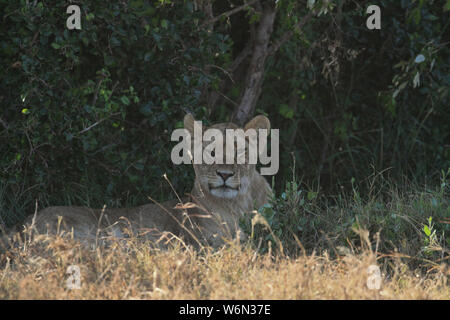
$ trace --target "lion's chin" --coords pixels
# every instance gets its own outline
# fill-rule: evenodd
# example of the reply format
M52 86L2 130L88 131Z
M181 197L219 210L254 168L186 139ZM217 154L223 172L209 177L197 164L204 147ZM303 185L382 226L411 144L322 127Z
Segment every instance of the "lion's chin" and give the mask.
M220 187L218 188L211 188L210 191L211 194L219 198L225 198L229 199L234 198L238 195L238 190L236 189L231 188L227 187Z

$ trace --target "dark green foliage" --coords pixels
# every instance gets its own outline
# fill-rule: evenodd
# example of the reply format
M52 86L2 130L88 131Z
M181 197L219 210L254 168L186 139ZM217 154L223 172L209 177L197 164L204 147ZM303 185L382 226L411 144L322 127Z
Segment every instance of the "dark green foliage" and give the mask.
M199 103L201 89L215 78L214 70L207 75L202 71L207 64L223 64L223 54L216 59L212 52L227 52L227 38L218 33L209 34L192 22L203 17L199 12L194 12L190 2L175 6L145 1L113 2L82 1L77 3L82 9L82 30L69 30L65 27L69 2L63 1L30 2L26 1L0 1L1 22L0 63L3 69L0 81L0 117L2 121L0 137L0 166L2 198L0 205L1 215L8 225L33 212L35 204L33 199L39 200L39 206L65 204L98 206L122 206L149 202L147 195L160 200L170 197L170 187L162 177L165 172L181 193L190 191L193 174L183 166L175 167L170 160L170 136L173 129L179 127L185 113L189 110L202 117L205 109Z
M450 83L449 12L444 10L445 1L432 1L386 0L377 2L381 9L381 30L367 30L366 25L366 9L373 1L346 1L339 12L339 0L331 14L322 16L311 21L294 40L288 42L269 61L259 108L269 114L275 127L280 127L282 163L290 163L292 153L296 156L297 173L307 181L320 180L320 186L329 190L341 185L349 188L352 176L358 181L369 176L374 168L378 171L388 169L390 176L398 181L405 175L418 182L437 180L441 169L446 170L450 165L450 114L449 87ZM282 36L290 26L288 18L280 18L276 38ZM285 170L278 181L280 190L289 179L289 166L281 166ZM296 12L304 10L302 4Z
M380 253L380 264L394 257L395 253L400 252L406 263L414 268L420 266L426 269L446 262L450 256L450 240L447 235L450 231L450 184L450 170L441 172L441 184L439 188L421 190L416 186L404 184L402 191L387 181L381 176L376 176L367 181L367 189L371 190L368 195L362 196L355 185L349 195L344 190L334 199L313 191L307 191L295 180L288 182L283 192L273 197L270 203L259 208L258 212L241 220L241 225L249 236L252 244L262 252L267 252L271 246L273 251L291 256L306 254L327 252L334 257L348 253L358 253L361 248ZM379 179L382 189L373 189Z

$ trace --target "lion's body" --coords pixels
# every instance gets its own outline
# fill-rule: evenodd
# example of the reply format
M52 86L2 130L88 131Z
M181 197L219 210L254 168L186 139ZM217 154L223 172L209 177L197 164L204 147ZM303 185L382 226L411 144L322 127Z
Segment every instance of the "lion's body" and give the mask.
M251 212L254 208L258 208L267 202L271 189L268 183L256 170L255 165L241 164L214 164L210 165L202 164L194 166L196 176L194 186L190 198L182 199L183 203L182 208L179 200L174 200L159 204L149 204L134 208L114 209L92 209L84 207L61 206L57 207L49 207L26 219L25 225L31 226L40 233L55 233L63 231L73 232L74 237L79 239L92 240L102 238L106 236L121 237L133 235L143 235L152 240L160 239L163 234L172 234L190 243L197 242L207 243L213 246L220 246L225 238L234 237L239 229L239 219L243 214ZM253 120L252 127L266 127L270 125L266 117L258 118L257 122ZM226 128L236 129L235 124L225 123L211 126L224 132ZM185 128L192 132L194 119L189 114L185 119Z

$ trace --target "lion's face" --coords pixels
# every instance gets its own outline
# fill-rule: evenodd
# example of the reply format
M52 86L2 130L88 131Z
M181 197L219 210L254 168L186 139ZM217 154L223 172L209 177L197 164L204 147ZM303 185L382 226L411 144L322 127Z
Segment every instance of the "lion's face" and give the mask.
M235 151L233 155L234 160L232 164L226 164L226 155L227 145L225 137L226 135L226 129L238 129L239 127L232 123L213 124L210 128L219 130L224 138L223 141L223 164L205 164L204 160L202 164L193 164L196 176L196 180L200 187L203 193L209 194L218 198L233 199L241 195L246 195L249 191L250 184L253 179L253 175L256 174L256 164L248 164L247 160L245 164L238 164L237 159L238 153L245 152L245 159L248 159L248 141L246 141L246 146L245 150L237 150L237 146L235 141ZM244 131L250 129L270 129L270 123L265 116L257 116L244 127ZM194 119L189 113L184 119L185 128L189 130L193 137ZM211 143L208 141L203 141L203 150ZM209 128L203 128L204 132Z
M226 164L226 157L225 152L227 144L225 140L223 146L224 153L223 162L224 164L193 164L197 179L203 191L209 193L215 197L232 199L240 194L242 195L247 193L252 174L255 172L255 165L245 164L237 164L237 151L233 156L234 164ZM217 129L221 131L225 138L225 129L237 129L238 127L231 123L213 125L211 128ZM203 142L203 149L210 143L208 142Z

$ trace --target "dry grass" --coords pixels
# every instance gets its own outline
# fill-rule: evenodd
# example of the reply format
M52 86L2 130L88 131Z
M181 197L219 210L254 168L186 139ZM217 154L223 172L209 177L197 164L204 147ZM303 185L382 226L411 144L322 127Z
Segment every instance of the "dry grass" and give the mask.
M72 239L69 232L54 236L34 235L31 227L16 238L7 251L0 254L0 299L450 299L449 276L449 205L448 181L446 175L437 191L422 191L414 189L408 193L400 194L391 188L384 194L363 200L354 189L351 197L342 198L346 201L333 204L302 197L298 186L294 181L282 196L276 199L263 211L243 221L244 229L251 236L247 243L240 244L233 241L219 251L205 247L193 249L173 238L167 249L161 250L144 241L133 237L123 240L106 240L107 245L90 248ZM72 290L67 287L69 266L78 266L81 274L81 288ZM382 280L381 288L368 289L369 267L379 265ZM291 226L301 226L296 236Z
M446 264L427 274L419 275L408 269L401 258L392 259L392 272L388 275L383 274L383 281L380 290L370 290L367 286L367 268L376 262L375 255L368 250L357 255L340 256L336 259L329 258L327 254L304 256L295 259L287 257L274 257L272 253L258 254L248 246L234 244L217 251L206 249L199 250L183 249L181 245L175 245L169 250L151 249L149 244L132 239L123 242L115 241L108 247L89 249L67 237L39 236L22 243L2 256L0 270L0 299L7 299L450 299L450 291L447 281L450 271ZM67 290L66 282L69 276L65 272L70 265L78 265L81 272L81 290Z

